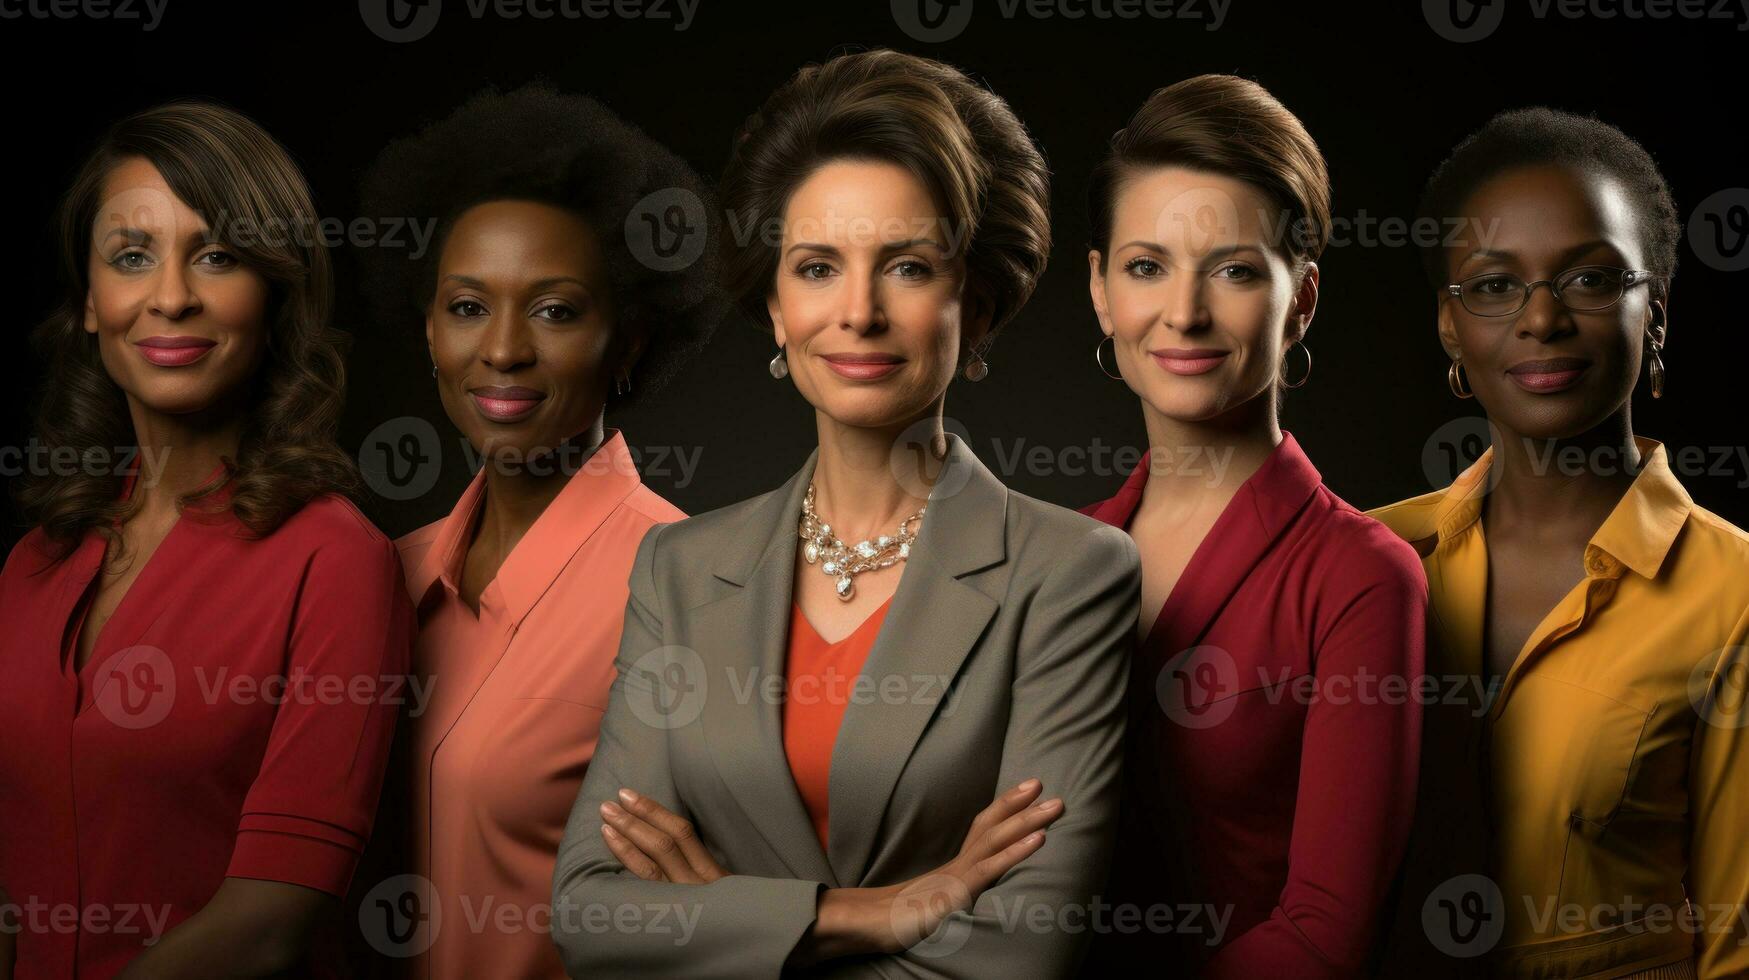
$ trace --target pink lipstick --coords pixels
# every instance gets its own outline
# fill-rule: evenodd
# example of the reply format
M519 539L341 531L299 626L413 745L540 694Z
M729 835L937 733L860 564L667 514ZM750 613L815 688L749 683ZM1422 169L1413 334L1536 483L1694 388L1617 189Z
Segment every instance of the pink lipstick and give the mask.
M201 359L216 346L216 342L196 337L162 335L151 337L135 343L135 347L148 362L160 367L178 367L192 364Z

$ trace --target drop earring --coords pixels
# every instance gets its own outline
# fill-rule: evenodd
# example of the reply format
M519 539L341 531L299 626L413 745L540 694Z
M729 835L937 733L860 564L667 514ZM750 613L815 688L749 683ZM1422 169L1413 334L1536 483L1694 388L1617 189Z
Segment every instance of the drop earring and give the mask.
M972 351L972 356L963 370L963 376L970 382L978 382L987 377L989 370L988 364L984 357L989 347L988 343L982 343Z
M772 378L781 380L789 375L789 369L783 346L779 346L777 354L769 362L768 369Z
M1649 357L1648 368L1650 378L1652 398L1657 399L1662 398L1665 382L1665 368L1661 358L1662 342L1654 337L1649 337L1647 343Z

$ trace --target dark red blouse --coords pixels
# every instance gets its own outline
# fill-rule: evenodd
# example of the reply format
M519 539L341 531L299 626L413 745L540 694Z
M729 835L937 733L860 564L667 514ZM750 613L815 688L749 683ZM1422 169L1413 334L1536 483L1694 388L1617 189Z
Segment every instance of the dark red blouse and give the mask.
M226 877L275 880L344 895L373 818L410 649L413 621L395 548L352 504L331 495L311 502L264 539L248 540L234 515L186 509L125 594L82 670L74 671L70 639L105 550L104 538L91 532L66 560L52 562L42 530L33 530L8 556L0 581L0 881L21 915L16 978L111 977L157 937L202 908Z
M1206 977L1346 978L1363 974L1380 935L1385 903L1404 850L1415 798L1427 590L1420 560L1411 546L1331 493L1290 433L1233 498L1196 551L1136 656L1127 772L1130 790L1114 866L1113 901L1139 905L1142 931L1094 945L1108 955L1161 954ZM1082 511L1127 530L1149 473L1144 460L1114 497Z

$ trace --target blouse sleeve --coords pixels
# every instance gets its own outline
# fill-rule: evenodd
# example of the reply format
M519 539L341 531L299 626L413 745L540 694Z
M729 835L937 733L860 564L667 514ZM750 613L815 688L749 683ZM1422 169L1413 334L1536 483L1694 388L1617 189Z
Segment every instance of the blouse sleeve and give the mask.
M227 876L288 882L343 897L372 827L397 713L395 678L405 679L411 653L413 617L395 547L378 533L361 534L353 532L318 544L308 559L291 619L286 660L288 694L279 704L260 769L244 801Z
M1700 917L1697 935L1698 976L1703 980L1749 975L1749 930L1742 910L1749 908L1749 850L1743 846L1745 828L1749 823L1749 644L1749 613L1747 609L1736 623L1707 680L1694 743L1689 792L1692 833L1687 891Z
M1416 793L1422 708L1415 695L1423 675L1427 588L1421 564L1411 548L1379 525L1375 536L1360 535L1364 549L1350 549L1339 580L1356 582L1314 647L1315 692L1305 722L1286 883L1271 917L1228 942L1208 963L1206 978L1277 977L1344 978L1363 974L1381 926L1385 902L1407 844Z

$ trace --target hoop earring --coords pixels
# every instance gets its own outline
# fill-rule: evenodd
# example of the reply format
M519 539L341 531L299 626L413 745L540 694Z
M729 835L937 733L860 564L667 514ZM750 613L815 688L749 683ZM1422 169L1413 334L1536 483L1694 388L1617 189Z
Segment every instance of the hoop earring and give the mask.
M1287 382L1287 352L1284 352L1281 382L1284 388L1291 389L1296 389L1304 386L1309 379L1312 368L1312 356L1307 346L1301 341L1297 340L1289 346L1288 351L1291 352L1293 346L1298 346L1305 352L1307 363L1305 375L1297 382L1291 383Z
M968 362L963 372L964 377L970 382L979 382L988 376L988 364L980 354L974 354L973 359Z
M437 366L434 361L432 365L431 375L433 378L437 378Z
M615 376L615 394L622 397L627 394L632 390L631 381L628 374L622 373Z
M1115 364L1115 335L1105 335L1096 346L1095 353L1095 360L1101 371L1108 377L1114 380L1124 380L1121 372L1114 373L1106 368L1103 362L1102 352L1105 341L1111 340Z
M1454 358L1448 369L1448 385L1454 396L1461 399L1469 399L1475 397L1472 389L1468 386L1467 379L1462 367L1461 358Z
M1665 368L1661 358L1662 343L1654 339L1649 339L1647 344L1649 356L1648 368L1650 377L1652 398L1657 399L1662 397L1665 384Z
M780 346L777 353L769 362L768 369L772 378L781 380L789 375L789 369L785 355L784 348Z

